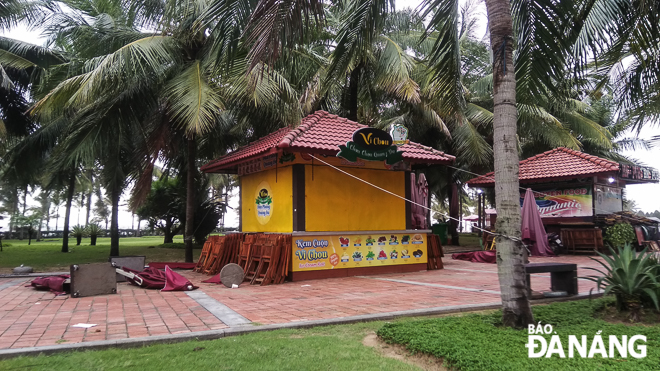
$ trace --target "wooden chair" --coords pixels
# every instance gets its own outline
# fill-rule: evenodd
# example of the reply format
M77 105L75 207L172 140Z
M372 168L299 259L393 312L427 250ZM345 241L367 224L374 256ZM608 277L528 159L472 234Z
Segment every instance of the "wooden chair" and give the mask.
M275 245L269 240L267 243L261 246L261 253L253 275L251 280L251 284L259 284L263 283L271 267L271 263L273 259L273 254L275 249Z
M210 236L206 241L203 246L202 253L201 251L200 257L194 269L192 270L195 272L200 272L202 271L206 261L207 260L211 249L213 245L213 241L215 236Z
M247 262L249 261L250 251L255 239L255 235L246 235L244 241L240 242L240 247L239 251L237 264L246 271Z
M209 254L209 259L208 257L207 262L205 265L203 273L208 275L213 273L216 269L222 252L224 237L220 237L219 239L215 240L212 248Z
M256 276L259 265L260 264L263 245L257 241L251 246L248 260L246 264L245 273L245 280L252 282L253 278Z
M484 250L488 251L489 250L496 250L495 245L495 235L490 233L487 233L484 240L484 244L483 246Z

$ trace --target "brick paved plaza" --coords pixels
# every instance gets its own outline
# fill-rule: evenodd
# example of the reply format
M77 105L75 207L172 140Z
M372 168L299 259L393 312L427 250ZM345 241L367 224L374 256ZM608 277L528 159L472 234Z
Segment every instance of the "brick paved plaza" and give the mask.
M187 271L178 271L201 288L192 292L163 292L143 289L126 283L118 283L118 294L81 298L54 295L47 291L39 291L27 286L32 278L0 278L0 349L19 348L186 333L220 329L235 326L285 323L347 317L368 314L386 313L417 309L438 308L474 304L496 304L501 302L495 264L474 263L453 260L448 256L443 259L445 266L444 270L292 282L264 287L244 285L237 289L229 289L221 285L201 283L207 276ZM598 267L598 263L585 256L563 256L556 258L530 258L531 263L548 262L577 263L579 277L594 274L585 267ZM550 274L532 274L532 288L536 291L548 291L550 286ZM596 292L594 282L579 279L579 293ZM92 323L98 325L88 329L71 327L78 323Z

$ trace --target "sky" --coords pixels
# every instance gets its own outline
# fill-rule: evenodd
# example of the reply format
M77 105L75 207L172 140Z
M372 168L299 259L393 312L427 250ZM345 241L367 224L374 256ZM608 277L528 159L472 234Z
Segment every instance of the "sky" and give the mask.
M628 198L634 201L638 208L645 212L660 210L660 184L645 184L641 185L630 185L626 187L626 193ZM637 160L646 165L660 169L660 145L650 150L639 150L634 152L626 151L624 155ZM39 31L31 31L23 27L17 27L5 36L41 45L43 41L39 36ZM237 189L230 197L229 209L225 219L225 226L232 227L238 226L238 216L236 212L238 205ZM482 38L486 33L486 14L484 4L480 3L477 8L476 14L484 19L479 23L474 35L478 38ZM119 218L120 229L131 229L134 222L137 226L137 220L132 220L132 215L123 208ZM660 124L646 126L640 133L640 138L649 138L655 135L660 135ZM420 0L396 0L396 9L415 8L420 4ZM78 214L83 222L85 213L74 208L72 212L72 220L75 225L78 219ZM0 226L6 231L8 219L0 221ZM126 200L122 199L121 204L125 204ZM51 221L52 227L55 221ZM125 193L124 198L129 196ZM62 221L60 220L60 229ZM64 210L59 213L63 214Z

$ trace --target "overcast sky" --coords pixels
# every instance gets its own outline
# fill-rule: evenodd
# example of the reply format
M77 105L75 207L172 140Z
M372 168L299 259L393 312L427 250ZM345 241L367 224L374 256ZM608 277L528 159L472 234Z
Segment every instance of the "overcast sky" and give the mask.
M660 184L645 184L643 185L631 185L626 188L627 197L635 202L638 208L646 212L660 210ZM625 152L622 154L638 160L648 166L652 166L659 170L660 166L660 145L651 150L645 151ZM29 31L24 27L18 27L5 36L37 44L42 44L38 31ZM476 31L476 37L480 38L486 33L486 27L485 8L482 3L477 12L484 18L482 22L478 22L479 26ZM655 135L660 135L660 125L657 124L653 126L648 125L641 131L640 138L649 138ZM120 228L131 228L132 224L131 216L130 212L122 211L120 217ZM420 2L419 0L396 0L397 9L402 9L407 7L416 8ZM226 226L238 226L238 216L233 210L229 210L226 220ZM78 218L78 213L84 224L84 211L80 212L75 207L72 213L72 223L76 225ZM230 206L236 208L238 205L238 198L235 194L230 202ZM0 225L5 231L8 220L0 221ZM61 229L62 220L60 220L59 228ZM54 220L50 223L54 226Z

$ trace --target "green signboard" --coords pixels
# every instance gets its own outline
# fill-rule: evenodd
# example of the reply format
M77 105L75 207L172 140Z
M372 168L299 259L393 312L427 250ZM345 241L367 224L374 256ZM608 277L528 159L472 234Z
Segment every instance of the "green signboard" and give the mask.
M387 165L392 165L403 160L403 152L399 152L397 147L393 144L392 137L387 132L373 128L362 128L353 133L353 140L346 143L346 145L339 145L340 151L337 156L345 159L351 162L355 162L359 159L371 161L385 161Z

